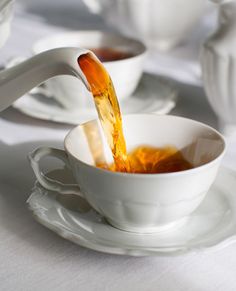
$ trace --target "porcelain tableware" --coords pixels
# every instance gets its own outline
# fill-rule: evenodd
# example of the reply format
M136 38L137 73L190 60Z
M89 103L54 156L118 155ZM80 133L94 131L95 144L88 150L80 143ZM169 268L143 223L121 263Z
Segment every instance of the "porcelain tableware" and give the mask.
M219 3L219 26L215 33L206 40L202 49L201 56L201 62L203 77L204 88L205 88L208 99L213 109L219 117L221 129L225 134L230 133L230 131L236 129L236 87L235 83L236 75L236 37L235 39L236 31L236 0L215 0L214 2Z
M125 59L104 62L104 66L108 71L112 79L119 100L129 97L135 90L142 75L145 57L146 57L146 47L139 41L122 36L118 34L99 31L76 31L72 32L65 32L42 39L36 42L33 46L33 53L36 54L52 48L73 46L74 47L81 47L89 49L96 48L106 48L118 50L133 55ZM88 92L82 83L69 76L60 76L51 79L45 83L47 89L54 94L54 97L61 103L64 108L69 109L77 107L85 108L86 107L93 107L93 98L90 92Z
M142 144L159 147L170 145L176 146L180 150L187 161L194 165L193 169L180 172L161 174L132 174L107 171L94 166L96 160L100 162L112 162L112 157L101 131L100 123L96 120L78 126L69 133L65 139L65 151L51 148L38 148L29 155L31 165L40 184L47 189L65 194L75 194L86 199L90 205L104 217L112 225L120 229L133 232L145 233L166 230L181 223L200 205L213 182L225 150L224 138L213 128L193 120L174 116L163 116L152 114L134 114L123 117L124 130L128 151L136 146ZM73 185L66 185L60 182L49 179L40 171L39 162L45 156L52 156L61 159L72 171L77 183ZM91 136L95 136L95 140L89 140Z
M200 20L206 9L206 0L164 0L83 0L84 2L89 8L91 12L101 15L109 25L111 25L124 34L144 40L149 46L157 48L160 50L167 50L174 47L185 38L186 38L193 28Z
M121 110L123 114L138 113L147 113L154 112L160 114L168 114L175 106L178 93L173 83L169 80L150 74L144 73L136 90L129 98L124 99L119 102ZM40 86L16 101L13 105L14 108L27 115L36 118L57 122L72 124L76 125L98 117L94 104L91 108L77 107L70 110L63 107L61 105L53 96L53 92L49 92L44 86ZM51 99L47 97L51 95Z
M198 208L187 218L185 222L177 228L168 231L149 234L140 234L122 231L109 225L103 217L93 210L82 200L78 197L71 195L66 196L62 195L58 192L49 191L44 188L37 182L27 201L29 208L32 212L36 220L62 237L84 247L94 250L107 253L134 256L173 256L192 251L197 252L201 251L210 252L220 250L231 244L236 242L236 198L235 194L236 182L236 174L234 171L221 167L214 182L205 198ZM47 174L51 177L59 179L65 182L74 182L69 172L64 169L63 170L51 172Z
M62 48L54 49L41 53L19 64L4 70L0 72L0 112L9 106L13 103L13 102L36 86L42 83L46 80L58 75L68 75L76 77L76 81L82 80L83 84L89 90L90 86L89 86L86 78L78 65L78 57L89 52L88 50L76 48L70 48ZM91 52L90 52L95 58L96 56Z

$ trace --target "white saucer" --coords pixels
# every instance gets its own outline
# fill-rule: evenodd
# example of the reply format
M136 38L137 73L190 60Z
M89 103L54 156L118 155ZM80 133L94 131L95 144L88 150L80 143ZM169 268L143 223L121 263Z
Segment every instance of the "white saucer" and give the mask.
M151 74L144 74L137 89L134 94L134 95L120 102L121 110L123 114L145 112L154 112L160 114L165 114L169 113L176 103L177 91L171 82L167 80ZM54 98L49 98L45 95L38 93L42 91L36 88L30 93L17 100L12 106L27 115L37 118L56 122L72 124L78 124L97 117L97 114L95 108L78 108L75 110L67 110L60 105Z
M174 255L190 251L208 250L222 248L236 241L236 173L230 170L224 168L220 168L218 175L206 198L197 210L190 216L186 220L185 224L180 225L177 229L159 233L147 234L139 234L131 233L119 230L109 225L102 217L89 207L87 203L76 196L63 196L58 193L47 191L37 183L31 195L28 200L29 208L38 221L61 236L79 245L98 251L109 253L135 256L156 255ZM66 177L66 172L63 170L57 173L57 177Z

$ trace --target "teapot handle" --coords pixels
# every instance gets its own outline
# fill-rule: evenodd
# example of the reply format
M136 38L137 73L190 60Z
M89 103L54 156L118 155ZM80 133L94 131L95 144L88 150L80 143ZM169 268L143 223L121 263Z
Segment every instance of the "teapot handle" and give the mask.
M48 79L58 75L71 75L80 78L89 91L90 87L85 76L79 66L78 62L78 58L80 55L88 53L93 54L93 53L85 49L73 48L57 48L39 54L15 66L0 72L0 112L9 106L17 99L33 88L42 83Z

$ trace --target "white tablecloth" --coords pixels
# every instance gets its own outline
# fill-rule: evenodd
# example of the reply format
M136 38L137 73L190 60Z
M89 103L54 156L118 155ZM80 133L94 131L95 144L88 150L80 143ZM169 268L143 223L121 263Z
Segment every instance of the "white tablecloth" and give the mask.
M26 159L27 153L36 147L44 144L62 147L62 139L70 127L32 119L11 108L0 114L0 291L21 290L27 291L58 290L128 290L183 291L236 291L236 285L235 273L236 267L236 244L216 252L204 252L192 253L175 257L151 257L137 258L104 254L85 249L63 239L34 221L27 208L26 201L35 179ZM106 28L99 17L92 18L78 2L71 6L69 1L56 7L55 0L51 6L49 1L26 1L20 3L27 3L28 11L24 11L21 7L17 7L12 29L12 35L5 47L1 51L1 61L4 62L9 58L20 55L29 55L32 42L43 35L49 34L53 31L71 28ZM201 87L177 83L180 94L178 102L172 113L196 119L217 127L217 119L208 104ZM236 170L236 139L233 135L228 141L229 145L224 164ZM156 66L148 67L146 68L154 71ZM193 78L188 83L194 83ZM40 14L47 17L42 19Z

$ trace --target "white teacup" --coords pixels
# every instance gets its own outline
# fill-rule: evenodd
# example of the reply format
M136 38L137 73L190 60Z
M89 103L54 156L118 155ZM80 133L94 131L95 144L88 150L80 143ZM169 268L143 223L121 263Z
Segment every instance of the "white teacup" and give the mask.
M113 172L95 167L94 159L104 159L108 162L112 162L112 157L102 134L99 122L95 120L76 127L65 138L65 151L51 148L41 148L37 149L29 155L32 167L39 182L47 189L65 194L76 194L86 199L92 207L100 213L112 225L120 229L133 232L145 233L165 230L182 222L197 208L204 198L213 182L225 151L225 141L221 134L212 128L199 122L177 116L160 116L153 114L137 114L124 116L124 131L129 151L138 145L149 145L159 147L170 145L176 146L180 150L187 161L194 165L193 169L178 172L158 174L136 174ZM41 173L38 163L43 156L54 156L64 161L67 166L71 169L78 184L74 185L65 185L58 181L51 180Z
M122 36L117 34L99 31L76 31L72 32L66 32L42 39L36 42L33 47L33 53L37 54L50 49L61 47L76 47L92 49L93 48L108 48L132 54L132 56L125 59L106 62L103 63L111 77L119 100L127 98L135 91L143 72L143 68L146 55L146 47L139 41ZM82 82L70 76L58 76L49 80L45 83L47 91L53 95L65 108L70 109L77 107L93 107L93 98L91 93L87 91Z

